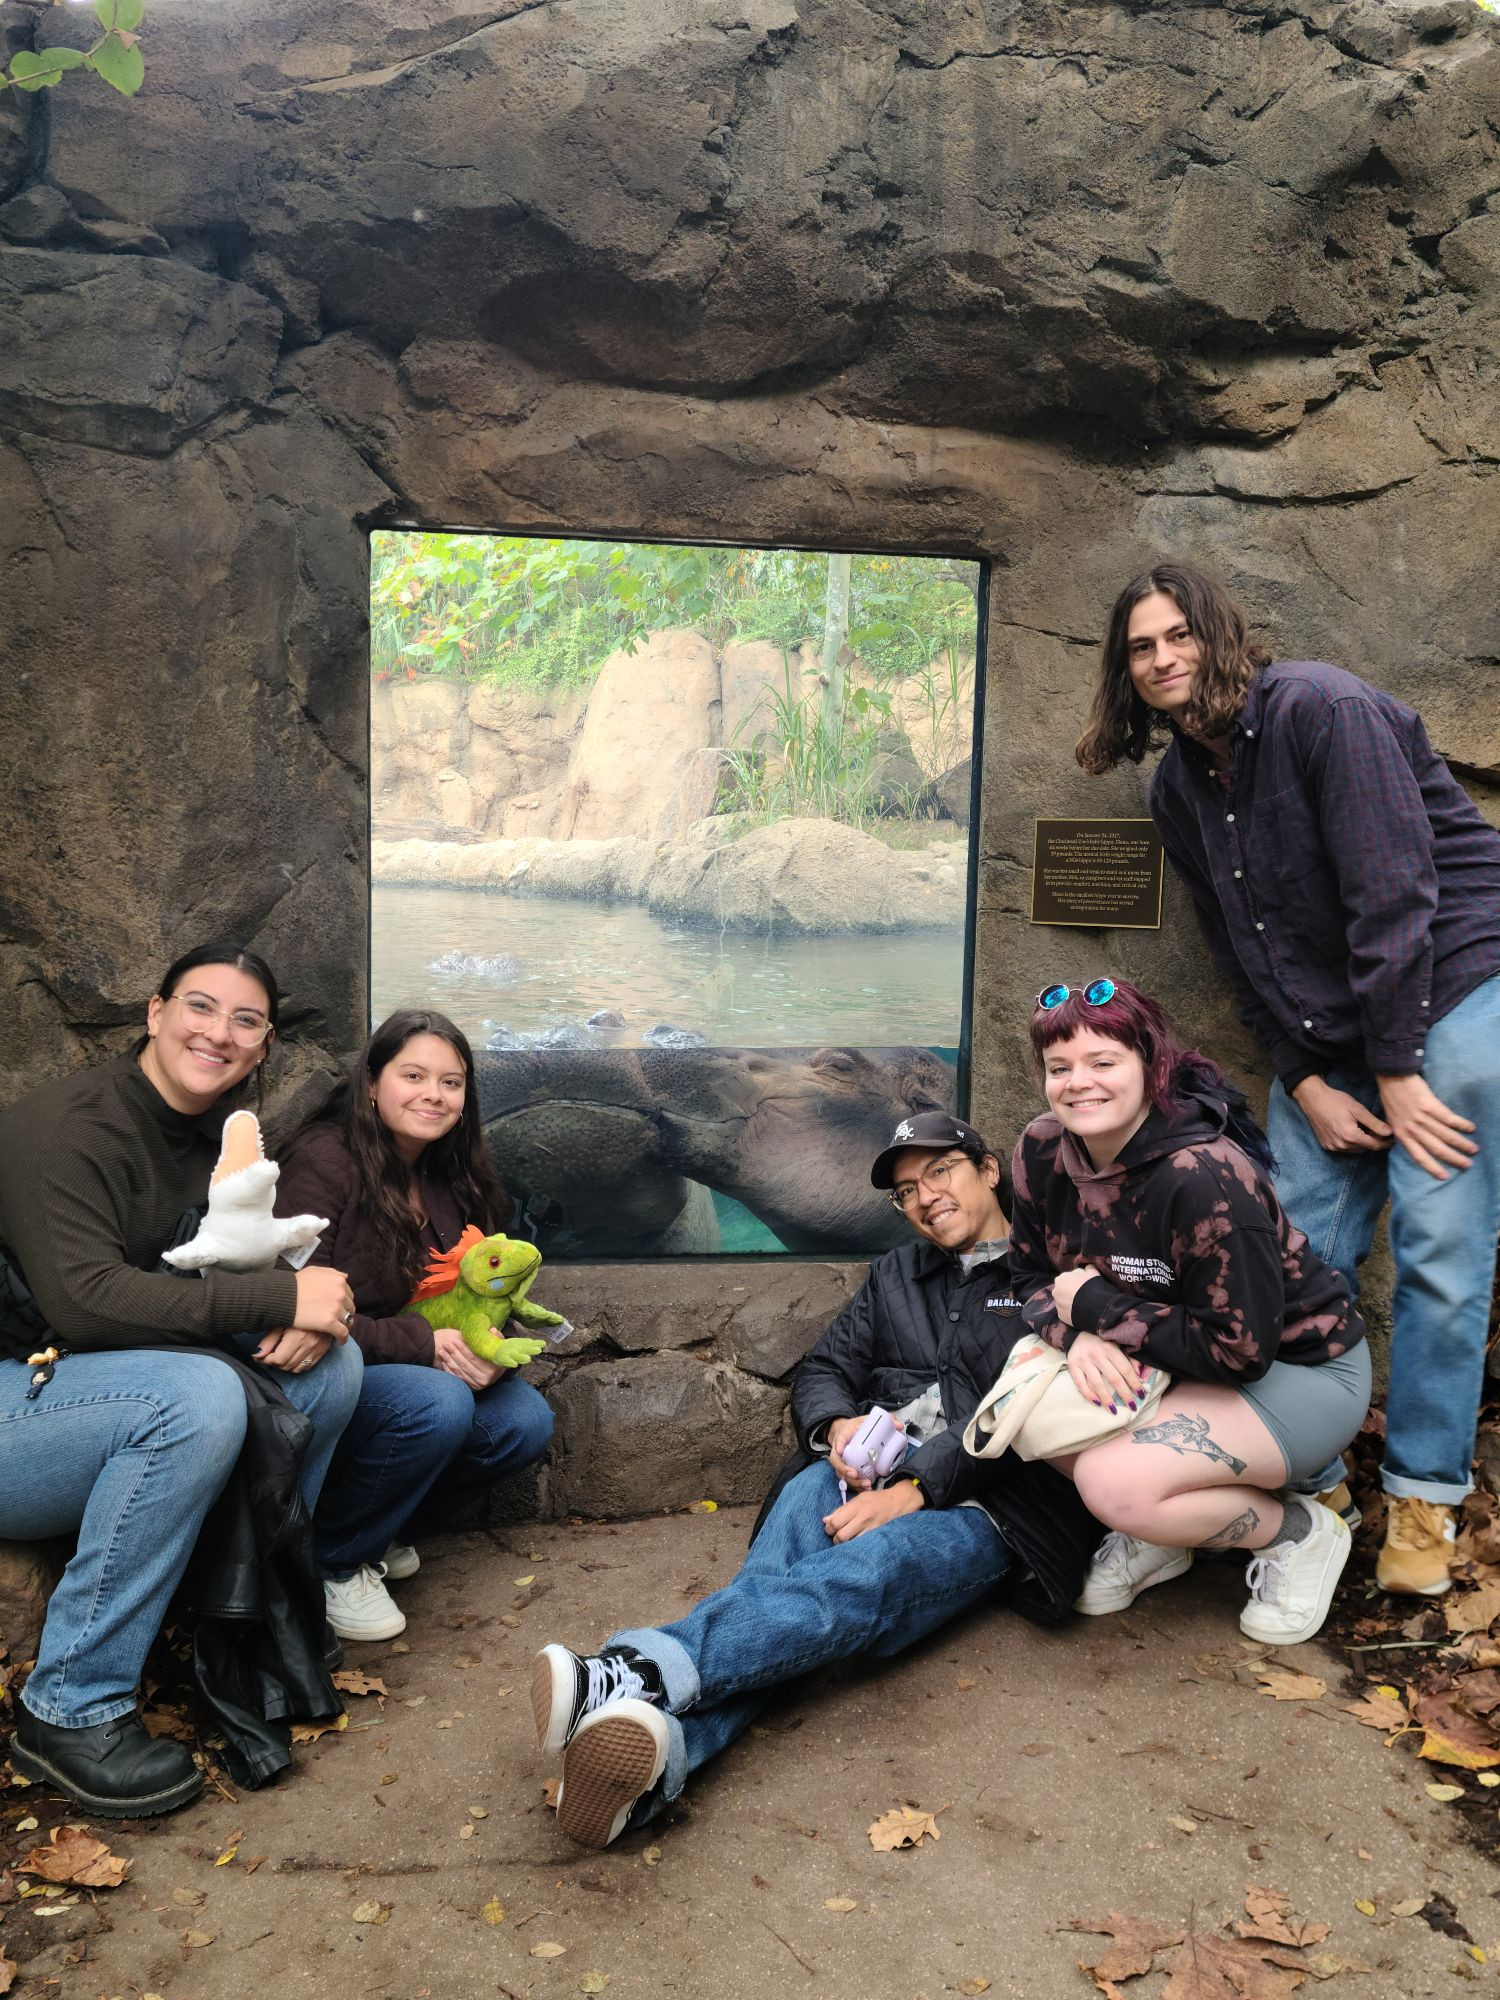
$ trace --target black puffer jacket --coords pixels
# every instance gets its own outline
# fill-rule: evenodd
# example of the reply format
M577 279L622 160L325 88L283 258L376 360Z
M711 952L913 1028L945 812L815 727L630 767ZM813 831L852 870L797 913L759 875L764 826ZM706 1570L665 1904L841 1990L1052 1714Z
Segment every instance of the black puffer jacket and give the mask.
M919 1447L903 1464L902 1474L919 1477L929 1505L946 1508L974 1499L989 1513L1018 1563L1003 1593L1024 1614L1047 1623L1059 1622L1073 1605L1101 1530L1079 1500L1072 1484L1045 1464L1027 1464L1009 1453L994 1462L971 1459L961 1446L964 1427L1001 1370L1015 1340L1027 1332L1004 1258L964 1274L958 1259L922 1241L888 1252L872 1263L867 1281L808 1354L793 1384L792 1411L801 1449L776 1486L814 1458L827 1422L878 1406L895 1412L937 1381L949 1428Z

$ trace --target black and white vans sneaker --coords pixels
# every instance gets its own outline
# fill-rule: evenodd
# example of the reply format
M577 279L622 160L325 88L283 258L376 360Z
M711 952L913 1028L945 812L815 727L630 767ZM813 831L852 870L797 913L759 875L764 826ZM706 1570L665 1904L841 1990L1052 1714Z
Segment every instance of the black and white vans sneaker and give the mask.
M623 1699L637 1699L655 1707L663 1704L663 1687L655 1663L628 1647L608 1648L599 1656L579 1656L560 1644L546 1645L535 1659L532 1676L532 1701L538 1747L548 1755L562 1754L585 1718L605 1705Z

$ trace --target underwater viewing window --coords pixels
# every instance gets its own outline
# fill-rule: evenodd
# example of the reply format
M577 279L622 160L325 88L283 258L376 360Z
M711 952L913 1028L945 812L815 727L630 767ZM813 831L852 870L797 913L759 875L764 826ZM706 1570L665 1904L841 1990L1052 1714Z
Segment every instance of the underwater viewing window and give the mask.
M906 1226L868 1181L868 1165L905 1114L937 1105L966 1111L974 779L987 566L950 557L632 543L401 530L374 533L371 552L371 1013L422 1005L450 1014L474 1044L487 1140L519 1210L514 1228L558 1258L767 1253L865 1256L904 1239Z

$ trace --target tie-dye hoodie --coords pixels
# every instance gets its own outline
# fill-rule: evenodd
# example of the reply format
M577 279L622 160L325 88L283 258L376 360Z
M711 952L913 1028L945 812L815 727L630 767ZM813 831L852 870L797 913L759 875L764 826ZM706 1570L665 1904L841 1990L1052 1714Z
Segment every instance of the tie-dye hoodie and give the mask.
M1344 1278L1321 1259L1282 1211L1270 1181L1225 1133L1226 1108L1206 1091L1190 1097L1183 1112L1170 1119L1154 1109L1111 1167L1095 1169L1085 1147L1049 1113L1033 1121L1022 1134L1013 1156L1014 1202L1010 1257L1026 1323L1064 1352L1079 1331L1091 1331L1168 1370L1201 1380L1245 1381L1263 1376L1273 1360L1315 1366L1349 1350L1365 1337ZM1051 1282L1059 1273L1087 1265L1100 1272L1076 1293L1070 1328L1056 1316Z

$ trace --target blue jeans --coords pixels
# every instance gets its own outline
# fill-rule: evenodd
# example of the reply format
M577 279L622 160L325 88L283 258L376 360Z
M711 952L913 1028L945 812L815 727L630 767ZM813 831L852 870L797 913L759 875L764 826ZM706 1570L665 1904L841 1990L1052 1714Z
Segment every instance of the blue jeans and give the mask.
M921 1509L839 1545L829 1541L822 1518L840 1504L837 1481L826 1460L804 1470L786 1485L736 1577L671 1626L621 1631L607 1643L629 1645L656 1663L665 1686L669 1748L662 1785L638 1805L631 1824L641 1824L681 1791L687 1777L740 1734L780 1686L812 1669L861 1654L888 1659L988 1596L1012 1566L1008 1550L990 1518L977 1508Z
M37 1661L22 1698L39 1720L63 1727L88 1727L132 1712L143 1663L195 1545L200 1526L235 1464L245 1433L245 1401L238 1377L209 1354L150 1350L71 1353L35 1401L25 1399L32 1371L20 1361L0 1361L0 1537L32 1539L77 1532L77 1548L50 1599ZM280 1377L290 1399L314 1418L315 1439L303 1477L304 1491L316 1492L337 1432L356 1396L361 1362L351 1341L302 1377Z
M502 1476L537 1460L550 1444L553 1416L545 1400L531 1384L510 1371L478 1394L443 1369L399 1363L375 1363L366 1367L357 1407L335 1450L332 1472L314 1521L316 1555L327 1576L345 1579L363 1564L378 1562L392 1541L413 1539L444 1530Z
M1428 1031L1421 1073L1441 1101L1474 1123L1479 1152L1471 1165L1440 1183L1418 1167L1400 1146L1382 1153L1326 1153L1278 1081L1272 1088L1267 1130L1279 1163L1277 1191L1288 1214L1324 1259L1345 1274L1357 1296L1357 1266L1368 1252L1382 1207L1390 1198L1390 1236L1396 1276L1392 1302L1393 1334L1383 1485L1392 1494L1456 1505L1472 1487L1470 1472L1480 1399L1500 1208L1500 987L1499 976L1478 987ZM1367 1071L1329 1071L1327 1080L1379 1113L1379 1092Z

